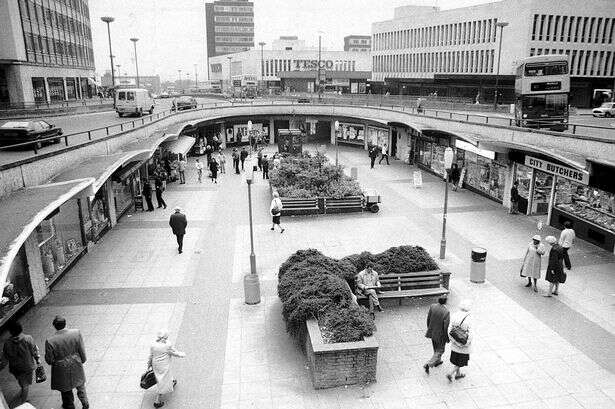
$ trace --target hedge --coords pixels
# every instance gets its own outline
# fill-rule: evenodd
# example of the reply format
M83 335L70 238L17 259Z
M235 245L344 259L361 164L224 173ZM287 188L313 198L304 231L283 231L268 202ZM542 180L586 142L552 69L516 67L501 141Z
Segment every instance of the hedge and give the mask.
M375 271L382 275L424 271L438 270L438 265L428 253L425 249L419 246L400 246L390 248L381 253L375 254L368 252L364 252L345 257L341 260L350 262L358 272L369 266L373 267Z

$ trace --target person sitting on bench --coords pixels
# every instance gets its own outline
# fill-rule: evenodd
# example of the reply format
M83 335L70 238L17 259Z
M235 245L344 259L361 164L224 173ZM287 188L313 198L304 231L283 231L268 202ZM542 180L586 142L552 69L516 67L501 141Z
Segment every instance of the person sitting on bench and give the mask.
M375 306L379 311L383 311L379 302L376 290L382 286L379 280L378 273L369 264L365 269L358 273L356 280L357 293L366 296L369 302L369 310L372 314Z

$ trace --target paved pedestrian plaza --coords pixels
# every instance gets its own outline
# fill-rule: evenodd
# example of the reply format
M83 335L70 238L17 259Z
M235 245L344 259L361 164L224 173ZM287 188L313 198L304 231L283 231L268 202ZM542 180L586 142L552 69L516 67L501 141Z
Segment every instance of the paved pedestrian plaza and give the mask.
M422 366L431 355L431 343L424 337L427 311L432 298L383 303L385 311L376 315L378 354L377 384L313 390L301 348L285 331L276 289L277 266L296 250L313 247L334 258L362 251L378 252L399 244L421 245L437 258L441 233L443 181L423 172L423 188L413 188L412 173L416 168L397 161L370 169L367 154L359 149L340 148L340 158L345 167L357 167L362 187L377 189L384 199L379 213L295 217L282 219L285 233L270 231L269 188L258 172L253 188L255 251L261 282L262 302L252 307L243 303L243 275L249 272L249 231L246 177L229 173L220 176L217 186L205 179L199 185L191 160L186 185L169 184L166 194L168 209L128 214L67 273L44 301L26 313L22 320L26 333L32 334L42 351L45 339L53 332L51 322L56 313L66 316L69 327L80 328L85 338L87 387L92 409L151 409L154 393L139 389L139 376L146 368L149 347L158 329L167 328L177 349L186 352L187 358L174 361L178 386L165 405L171 409L334 408L419 408L598 409L615 407L615 256L579 240L571 253L573 268L558 297L547 298L528 290L518 273L527 244L534 234L559 234L548 226L537 232L537 218L508 214L502 206L466 190L450 193L447 258L444 263L452 272L449 308L454 311L462 299L472 299L474 343L466 378L450 384L444 374L450 367L447 348L445 364L425 375ZM479 245L488 249L486 284L474 284L469 281L470 249ZM188 220L183 254L179 255L167 220L176 205L185 210ZM39 409L57 409L61 405L59 393L50 391L48 382L32 386L31 403ZM17 397L18 387L6 370L0 372L0 385L9 403ZM545 280L539 282L541 293L546 290Z

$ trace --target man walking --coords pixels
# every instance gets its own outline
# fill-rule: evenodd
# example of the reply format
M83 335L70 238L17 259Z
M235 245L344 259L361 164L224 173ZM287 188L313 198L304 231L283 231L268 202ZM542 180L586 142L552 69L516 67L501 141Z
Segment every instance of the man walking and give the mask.
M53 325L57 332L45 341L45 360L51 367L51 389L60 391L62 400L62 407L65 409L75 409L74 402L74 396L72 390L76 388L78 397L81 402L83 409L88 409L89 405L85 387L85 377L83 365L86 361L86 357L84 344L82 336L78 329L66 329L66 319L60 316L56 316L53 321Z
M199 159L196 159L195 165L196 171L197 169L198 183L202 183L203 164Z
M386 161L387 165L390 165L389 161L388 146L387 144L384 144L381 150L381 157L379 161L379 164L381 164L382 160L386 158Z
M510 194L510 202L511 202L509 214L518 214L519 195L518 188L518 181L514 181L513 186L511 189Z
M180 184L184 184L186 183L185 176L185 171L187 166L187 162L184 156L181 156L178 165L178 170L180 182Z
M21 389L20 397L22 403L26 402L28 398L29 388L32 383L35 364L40 366L40 358L38 349L31 335L24 334L21 324L17 322L11 322L8 326L10 337L4 344L0 361L0 371L8 362L9 371L16 379Z
M375 161L378 155L378 150L377 146L373 146L369 152L369 154L371 162L370 166L372 170L374 167Z
M261 163L262 167L263 177L263 179L269 179L268 170L269 172L269 161L267 157L267 155L264 155Z
M152 200L152 193L151 186L148 180L147 179L143 179L142 184L142 193L144 198L147 205L147 211L149 212L154 211L154 208Z
M377 294L376 289L380 288L381 284L379 280L378 274L371 266L367 266L365 269L358 273L356 280L357 290L360 295L364 295L368 298L369 304L369 310L372 315L374 312L374 307L378 309L378 311L383 311L380 305Z
M167 207L166 203L164 200L162 196L162 192L164 191L164 187L163 180L160 176L155 179L155 192L158 205L158 208L164 207L162 208L166 209Z
M242 172L244 169L244 163L247 157L248 157L248 153L245 147L243 147L240 153L241 168Z
M173 233L176 237L178 246L178 251L181 255L183 251L183 238L185 234L185 230L187 225L187 220L185 215L181 213L181 209L177 206L174 210L174 214L170 216L169 224L171 228Z
M564 230L561 232L558 244L563 248L563 254L565 267L569 270L571 270L571 264L568 252L574 243L576 236L574 231L572 228L572 223L569 221L564 221Z
M426 337L431 339L432 341L433 354L431 358L423 367L426 373L429 374L430 368L436 367L442 364L443 362L441 358L445 350L446 343L449 343L448 329L450 318L450 313L446 307L447 295L443 295L438 298L438 303L431 304L427 317L427 331L425 335Z
M235 172L236 174L240 174L239 165L239 153L238 153L236 148L233 148L232 154L233 164L234 169L235 167Z
M263 148L259 148L257 152L257 163L259 171L262 171L263 169Z

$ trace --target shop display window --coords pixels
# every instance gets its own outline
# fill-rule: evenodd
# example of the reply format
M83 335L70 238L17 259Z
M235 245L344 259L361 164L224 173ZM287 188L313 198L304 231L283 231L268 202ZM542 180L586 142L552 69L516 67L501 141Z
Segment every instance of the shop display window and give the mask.
M535 178L531 214L548 214L550 196L553 184L553 175L538 171L535 171Z
M4 283L0 300L0 323L3 323L11 317L22 305L30 299L32 293L29 274L26 261L25 250L21 247L16 258L14 259L9 271L6 282Z
M123 214L126 210L133 205L135 195L141 192L140 179L140 172L138 171L121 181L114 180L112 181L113 185L112 187L115 201L116 213L119 215Z
M418 158L419 162L427 166L431 166L432 156L432 143L424 140L419 139L417 143L418 153Z
M518 191L520 196L525 199L529 201L529 194L531 182L532 174L532 168L521 164L516 164L516 171L515 178L514 180L518 181Z
M57 276L84 250L81 230L78 199L73 199L60 206L57 212L50 216L37 227L35 233L37 237L45 279L49 286Z
M505 181L506 183L507 166L499 163L492 160L468 151L463 151L464 165L466 170L465 177L465 183L473 188L482 192L497 200L503 201ZM461 156L458 153L458 158Z
M338 140L340 141L362 145L364 144L364 126L362 125L344 123L340 123L340 127L337 136Z
M373 127L368 127L368 140L369 144L373 146L377 146L381 147L388 143L389 133L388 129L379 128Z
M106 188L101 188L89 202L90 207L89 211L83 211L84 229L86 233L86 239L95 243L110 224L109 214L108 210L106 192Z
M445 177L445 173L444 154L446 146L435 145L433 149L433 153L431 163L430 165L432 170L436 173Z
M583 185L558 176L556 184L556 190L555 207L578 217L589 221L603 228L615 233L615 194L603 191L589 186Z

